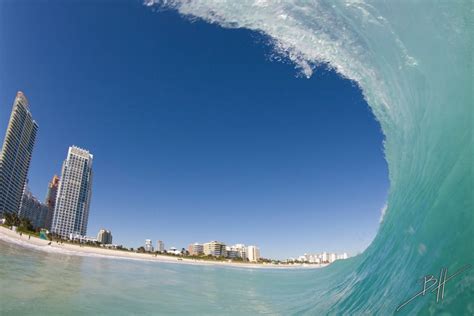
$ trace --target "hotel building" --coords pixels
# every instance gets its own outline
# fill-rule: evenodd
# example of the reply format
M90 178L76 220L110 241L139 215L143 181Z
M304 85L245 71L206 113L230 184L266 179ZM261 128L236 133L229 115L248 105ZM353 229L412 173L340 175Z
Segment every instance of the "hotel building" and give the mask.
M152 241L150 239L146 239L145 242L144 250L148 252L152 252L154 250L152 245Z
M39 201L30 191L26 184L25 187L21 203L20 209L18 213L19 216L29 219L34 228L45 228L46 217L48 212L48 207L44 204Z
M255 262L259 261L260 257L260 249L256 246L248 246L247 248L247 252L248 260L251 262Z
M163 252L164 252L165 248L164 242L160 240L158 240L156 246L156 251Z
M113 244L112 243L112 235L111 231L103 229L100 229L97 236L97 241L102 244L107 245Z
M224 243L216 241L210 241L212 242L204 243L203 246L203 251L205 255L210 255L218 257L221 256L225 257L226 255L226 246Z
M204 247L203 245L198 243L193 243L195 244L190 244L188 247L188 251L191 256L196 256L200 255L204 253Z
M239 258L243 258L241 259L246 260L247 258L247 247L243 244L236 244L232 246L231 245L231 250L234 251L236 251L238 259Z
M59 183L52 224L52 232L61 236L66 237L72 234L86 236L92 188L92 169L93 155L86 150L74 146L70 146L67 157L63 164L61 178Z
M226 246L226 257L230 259L234 259L239 258L238 252L230 246Z
M3 145L0 155L0 216L6 212L19 212L21 201L26 180L30 163L38 127L37 123L35 122L29 109L29 105L25 96L22 92L18 92L14 101L13 107L9 121Z

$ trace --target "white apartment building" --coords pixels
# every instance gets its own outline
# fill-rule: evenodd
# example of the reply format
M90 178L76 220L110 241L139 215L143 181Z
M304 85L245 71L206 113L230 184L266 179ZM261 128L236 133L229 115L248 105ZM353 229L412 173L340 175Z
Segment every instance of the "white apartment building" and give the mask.
M80 234L75 234L71 233L69 236L69 239L73 241L78 241L81 243L86 243L90 242L95 243L98 241L97 238L93 237L78 235Z
M51 231L61 236L66 237L72 234L86 236L92 188L92 169L93 155L86 150L75 146L69 147L67 158L63 164L56 200Z
M225 257L226 255L226 246L224 243L216 241L210 241L212 242L204 243L203 246L203 251L205 255L210 255L218 257L221 256Z
M345 253L341 254L337 255L336 261L337 260L344 260L348 258L348 257L347 253Z
M151 239L146 239L145 241L145 245L144 247L145 251L150 252L154 251L153 250L152 242Z
M249 261L253 262L257 262L260 258L260 249L256 246L248 246L247 249L247 256Z
M97 241L102 244L107 245L108 245L112 244L112 239L113 239L111 231L104 229L100 229L97 236Z
M235 257L240 258L241 258L244 260L248 259L247 258L247 247L243 244L236 244L234 245L227 248L229 248L227 252L228 257L229 257L229 253L235 255Z
M325 252L323 252L321 256L321 260L324 264L324 262L328 262L329 261L328 254Z
M309 254L305 253L303 256L299 256L297 260L295 261L313 263L319 264L324 263L331 263L337 260L345 259L349 258L348 257L347 253L340 254L323 252L324 253L314 254ZM289 259L289 261L294 261L294 259Z
M204 247L203 245L198 243L193 243L195 244L190 244L188 247L188 251L190 255L195 256L202 255L204 252Z

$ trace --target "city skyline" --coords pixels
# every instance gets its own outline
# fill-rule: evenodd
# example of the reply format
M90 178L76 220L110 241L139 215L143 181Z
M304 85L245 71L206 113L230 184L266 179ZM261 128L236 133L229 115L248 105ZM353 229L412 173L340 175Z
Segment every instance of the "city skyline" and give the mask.
M258 243L269 257L287 257L310 251L347 251L352 254L362 251L375 236L388 188L387 170L382 151L383 135L358 90L349 82L324 69L311 79L298 78L293 66L271 62L264 57L265 48L255 44L252 33L244 30L232 32L199 22L190 23L171 13L164 13L160 19L132 4L118 6L107 21L97 23L98 42L88 38L85 24L79 21L78 29L64 28L58 30L55 23L63 24L80 10L72 4L64 7L53 5L46 10L42 6L24 8L26 23L3 36L10 44L5 51L11 63L5 66L5 77L0 83L0 128L6 128L7 105L16 91L22 88L35 105L35 117L41 125L29 175L31 191L41 200L46 194L48 183L53 175L60 173L64 153L71 144L79 144L95 154L94 197L91 204L90 233L105 226L114 232L114 241L132 246L141 245L147 236L156 236L171 244L186 246L192 240L226 240L230 243ZM106 55L77 55L76 45L63 46L48 34L54 29L58 39L76 38L91 50L110 49ZM133 31L116 36L113 28L138 19L155 31L136 38ZM16 53L20 44L35 47L37 54ZM133 216L148 219L139 225L124 225ZM36 76L19 76L27 70L32 73L49 73L40 82ZM94 14L101 16L108 7L94 3ZM37 41L16 42L16 38L24 38L30 33ZM176 36L171 36L159 27L165 22ZM185 59L181 58L185 51L198 52ZM232 225L243 218L246 225ZM53 24L52 15L59 19ZM38 9L43 14L32 14Z
M57 189L59 189L60 179L62 179L55 174L49 183L44 205L48 210L52 206L55 210ZM92 156L88 151L73 145L69 147L68 155L63 164L62 176L66 172L68 161L71 157L71 153L74 157L80 156L92 160ZM90 198L89 196L87 199L86 211L87 215L78 224L81 228L80 230L72 230L69 232L62 234L65 237L72 235L79 236L79 235L87 238L87 226ZM33 219L32 222L35 226L48 228L47 224L49 215L59 217L60 210L57 214L54 212L48 212L43 216L38 213L34 214L37 218L44 217L43 222ZM28 186L28 180L27 178L25 185L24 193L22 195L23 200L32 200L28 203L36 202L43 205L43 203L39 202L29 189ZM33 218L32 216L26 215L24 210L22 214L22 209L20 206L18 213L22 216L29 218ZM21 96L22 100L26 100L26 98L22 92L18 92L15 101L16 105L18 96ZM110 234L109 230L100 229L98 235L99 237L104 231ZM86 188L87 195L91 194L90 186ZM58 233L59 228L55 228L53 232ZM258 257L260 257L260 249L258 248ZM81 169L84 169L81 166L76 172ZM256 246L247 246L251 248ZM253 262L257 260L249 260ZM97 240L102 239L98 237ZM222 245L226 246L223 242ZM43 224L38 224L39 222ZM150 244L151 246L151 239Z

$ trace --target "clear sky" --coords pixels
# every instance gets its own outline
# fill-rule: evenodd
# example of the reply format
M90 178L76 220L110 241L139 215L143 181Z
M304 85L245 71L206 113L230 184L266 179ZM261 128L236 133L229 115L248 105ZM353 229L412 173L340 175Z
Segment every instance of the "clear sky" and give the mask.
M302 78L290 63L273 61L268 41L258 34L245 30L230 30L198 21L191 22L170 11L158 12L142 5L139 0L125 1L0 1L0 132L3 138L16 90L22 90L26 94L39 129L29 174L30 186L34 194L43 201L51 176L59 173L69 145L73 144L90 150L94 157L94 179L88 233L94 236L101 227L113 230L114 242L135 247L144 244L144 239L163 240L166 246L185 247L188 243L213 240L260 245L263 256L282 258L326 250L354 254L364 249L375 236L388 189L388 174L382 147L383 136L358 88L330 71L319 69L311 79Z

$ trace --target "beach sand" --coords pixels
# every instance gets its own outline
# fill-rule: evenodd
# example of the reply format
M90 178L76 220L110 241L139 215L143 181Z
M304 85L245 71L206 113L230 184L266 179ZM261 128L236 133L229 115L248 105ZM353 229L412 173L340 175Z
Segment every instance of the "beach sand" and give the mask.
M50 241L38 238L24 233L20 236L20 234L0 225L0 240L28 248L36 249L41 251L50 252L66 255L78 255L96 257L150 261L167 263L201 265L259 269L311 269L324 267L328 265L306 264L280 265L270 264L263 264L241 263L222 261L208 261L170 256L162 255L157 255L146 253L140 253L96 247L82 246L74 244L53 242L49 245Z

